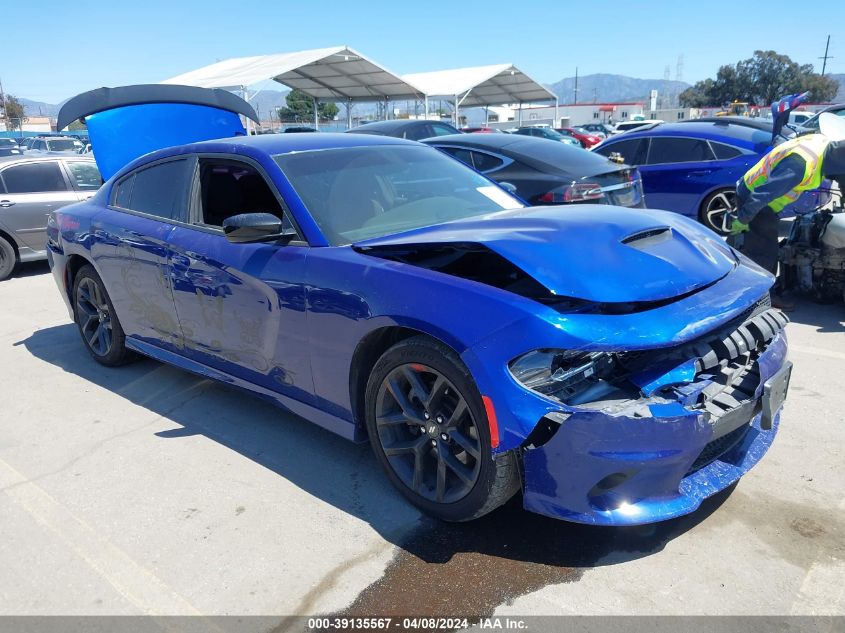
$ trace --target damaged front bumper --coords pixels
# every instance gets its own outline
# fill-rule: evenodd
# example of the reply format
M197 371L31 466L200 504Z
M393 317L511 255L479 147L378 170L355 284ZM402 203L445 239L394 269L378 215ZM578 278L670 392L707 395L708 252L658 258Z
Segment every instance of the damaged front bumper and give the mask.
M693 512L703 500L733 484L762 458L774 439L791 371L783 327L787 320L776 311L769 310L742 324L720 341L684 347L684 353L694 349L695 377L681 385L664 385L654 395L621 405L597 403L576 407L566 406L542 419L537 435L523 446L524 507L531 511L575 522L605 525L631 525L661 521Z

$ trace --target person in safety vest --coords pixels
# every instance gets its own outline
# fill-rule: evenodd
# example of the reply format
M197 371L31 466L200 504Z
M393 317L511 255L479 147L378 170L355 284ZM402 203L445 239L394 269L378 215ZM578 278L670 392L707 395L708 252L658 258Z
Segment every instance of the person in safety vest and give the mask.
M773 148L738 181L736 189L737 197L737 209L728 217L733 245L772 274L777 275L779 213L786 207L797 200L803 192L819 188L824 179L836 180L840 185L840 192L845 183L845 121L832 113L825 113L819 117L820 133L795 137ZM790 301L773 291L772 300L775 307L789 310L795 306Z

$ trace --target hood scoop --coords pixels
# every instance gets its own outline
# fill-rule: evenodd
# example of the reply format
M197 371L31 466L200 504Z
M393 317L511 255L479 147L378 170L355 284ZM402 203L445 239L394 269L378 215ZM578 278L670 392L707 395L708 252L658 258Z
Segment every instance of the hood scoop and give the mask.
M531 290L521 295L535 297L538 285L549 298L543 303L576 301L604 305L615 311L641 310L677 300L711 285L733 270L737 261L730 248L716 235L693 221L673 213L598 205L571 205L567 207L537 207L504 212L426 227L404 233L358 242L353 247L368 254L395 259L514 291L508 282L516 279L531 286ZM463 257L473 251L471 259Z
M622 239L620 243L643 250L672 238L672 233L670 228L668 226L650 229L632 234Z

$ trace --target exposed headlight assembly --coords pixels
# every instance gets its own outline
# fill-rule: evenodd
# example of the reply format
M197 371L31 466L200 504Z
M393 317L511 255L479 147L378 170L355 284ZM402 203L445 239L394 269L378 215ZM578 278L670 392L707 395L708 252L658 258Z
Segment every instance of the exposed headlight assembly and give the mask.
M602 352L585 352L550 349L542 349L527 353L510 362L509 369L514 378L526 387L541 394L569 405L576 405L597 400L617 389L604 379L611 376L617 363L614 354Z

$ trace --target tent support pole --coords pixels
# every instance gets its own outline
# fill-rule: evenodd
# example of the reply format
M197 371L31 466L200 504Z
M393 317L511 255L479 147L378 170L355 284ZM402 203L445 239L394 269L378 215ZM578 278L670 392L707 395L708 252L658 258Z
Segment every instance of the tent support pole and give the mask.
M518 126L522 128L522 103L520 100L519 104L518 113Z
M348 98L346 103L347 117L347 129L352 129L352 114L351 110L352 106L352 98Z
M318 100L315 98L313 99L313 103L314 123L315 129L319 129L318 105Z
M555 97L555 123L552 127L556 127L560 126L559 111L558 113L559 107L559 98Z
M429 100L427 95L425 95L424 100L424 109L425 119L429 119Z

